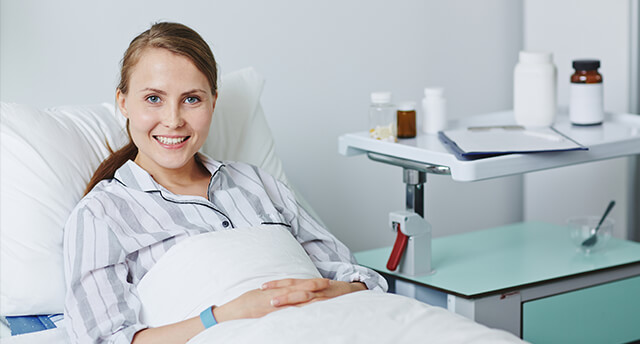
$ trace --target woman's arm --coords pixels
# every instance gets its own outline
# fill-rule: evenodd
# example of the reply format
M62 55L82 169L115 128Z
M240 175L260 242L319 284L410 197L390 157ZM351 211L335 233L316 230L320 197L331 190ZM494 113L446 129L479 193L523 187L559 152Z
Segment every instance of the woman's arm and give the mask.
M147 328L140 331L135 334L132 342L133 344L156 343L185 343L205 329L199 317L195 317L176 323L155 328Z
M133 285L127 281L129 270L119 242L110 232L114 225L106 220L92 205L85 202L73 211L65 226L64 249L64 259L67 288L65 303L65 326L72 342L87 343L101 343L107 341L114 343L130 343L134 334L145 326L138 321L140 302Z

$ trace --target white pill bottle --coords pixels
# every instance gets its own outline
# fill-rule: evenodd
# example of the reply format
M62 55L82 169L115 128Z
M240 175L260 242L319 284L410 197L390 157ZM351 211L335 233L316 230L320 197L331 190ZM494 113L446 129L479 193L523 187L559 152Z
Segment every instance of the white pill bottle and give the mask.
M446 111L446 102L443 89L438 87L434 88L424 88L424 98L422 99L423 119L422 126L422 131L429 134L436 134L440 131L446 129L447 122Z
M554 123L557 105L557 70L552 60L552 54L547 52L537 52L521 51L519 54L519 61L516 66L514 72L514 114L516 123L523 126L532 127L541 127L550 126Z

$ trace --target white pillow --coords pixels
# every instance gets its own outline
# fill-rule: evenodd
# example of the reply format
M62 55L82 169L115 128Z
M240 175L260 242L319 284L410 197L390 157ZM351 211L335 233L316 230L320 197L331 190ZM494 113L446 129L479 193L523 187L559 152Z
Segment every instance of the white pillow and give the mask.
M177 322L197 315L208 306L215 305L222 305L250 290L259 288L265 282L287 278L321 278L320 274L302 247L285 227L277 225L263 225L255 227L235 229L208 233L186 239L166 252L139 283L137 289L142 305L141 319L145 324L155 327Z
M99 164L109 154L104 141L108 140L115 151L127 141L123 115L115 113L112 105L106 104L90 106L69 106L46 109L2 102L1 108L0 192L0 316L59 313L63 311L64 285L62 250L62 230L67 217L80 198L88 181ZM251 67L222 76L220 81L219 96L210 133L202 151L216 159L241 161L256 164L286 183L286 178L280 161L275 154L274 141L260 105L260 98L264 81Z
M218 160L242 161L258 166L289 186L304 209L322 224L321 219L304 198L288 181L280 160L276 154L275 142L265 116L259 100L263 91L264 79L253 68L249 67L224 75L219 85L219 94L209 135L201 151Z
M114 117L112 105L60 107L42 110L24 105L1 103L0 174L1 178L0 219L0 315L48 314L62 312L65 291L62 252L62 229L68 215L81 197L88 181L99 164L108 154L106 146L107 140L115 149L126 135Z

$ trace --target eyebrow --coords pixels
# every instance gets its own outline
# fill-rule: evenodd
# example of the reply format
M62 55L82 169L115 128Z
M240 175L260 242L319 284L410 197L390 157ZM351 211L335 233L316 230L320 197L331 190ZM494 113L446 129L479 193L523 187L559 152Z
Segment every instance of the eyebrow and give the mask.
M159 89L151 88L145 88L141 90L140 91L140 92L144 92L151 91L162 95L166 95L167 93L164 91ZM207 92L201 89L193 89L182 93L181 96L188 95L186 94L198 93L198 92L207 94L205 93Z

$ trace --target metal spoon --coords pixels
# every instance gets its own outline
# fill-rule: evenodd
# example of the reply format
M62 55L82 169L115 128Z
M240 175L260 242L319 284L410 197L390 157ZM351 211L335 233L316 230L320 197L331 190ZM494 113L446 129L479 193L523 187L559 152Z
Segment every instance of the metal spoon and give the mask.
M596 244L597 240L597 232L607 216L615 204L615 200L612 200L609 204L598 224L595 228L591 236L582 242L582 246L590 247Z

